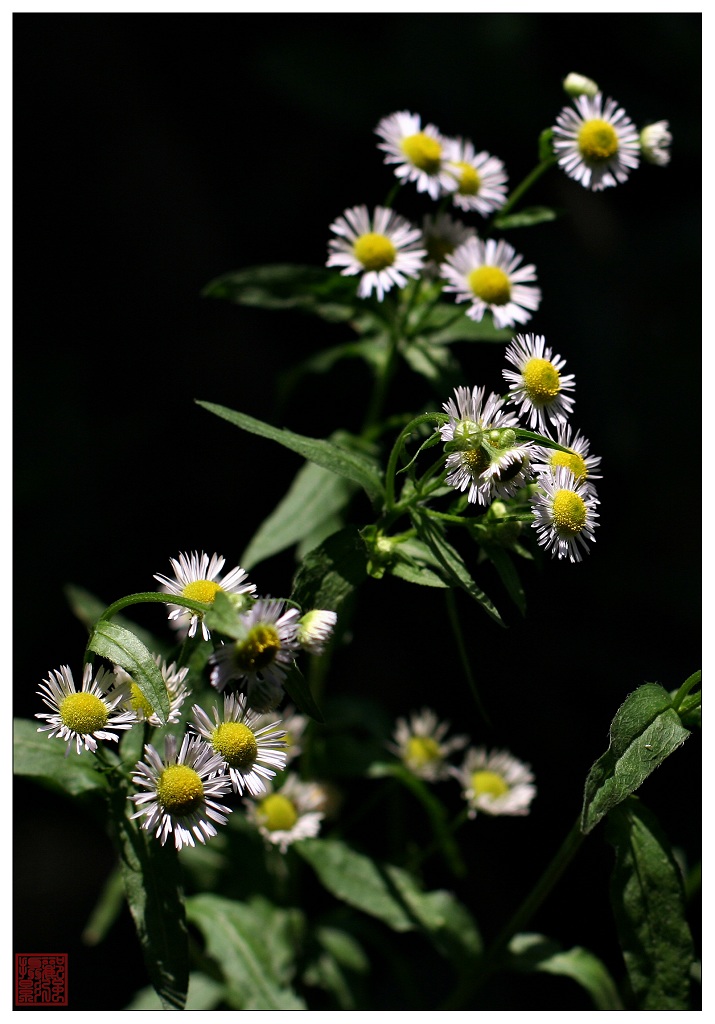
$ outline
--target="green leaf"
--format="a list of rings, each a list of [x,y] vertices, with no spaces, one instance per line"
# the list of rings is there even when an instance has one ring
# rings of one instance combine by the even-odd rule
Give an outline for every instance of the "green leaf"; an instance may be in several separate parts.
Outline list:
[[[184,1009],[188,1011],[197,1010],[215,1010],[224,999],[225,993],[225,986],[204,974],[197,972],[190,972],[187,1000]],[[161,1002],[153,988],[146,987],[135,994],[131,1001],[124,1009],[135,1011],[159,1011],[163,1009]]]
[[[113,818],[126,897],[140,943],[149,977],[165,1009],[184,1009],[189,978],[189,953],[180,868],[176,850],[170,838],[163,847],[153,834],[143,829],[130,817],[135,810],[133,802],[129,801],[121,787],[113,792],[114,812]]]
[[[359,910],[380,920],[397,932],[417,931],[425,934],[442,954],[454,958],[455,965],[471,970],[482,949],[481,939],[469,912],[450,893],[440,890],[424,892],[414,877],[403,869],[376,861],[358,852],[339,840],[307,839],[295,844],[295,849],[311,866],[326,889],[338,899]]]
[[[329,440],[312,438],[297,434],[282,428],[277,428],[249,416],[212,403],[197,400],[198,405],[246,431],[275,441],[325,469],[344,477],[363,487],[374,504],[379,504],[383,496],[383,488],[381,479],[374,461],[361,453],[348,449]]]
[[[522,933],[514,936],[509,944],[509,958],[504,965],[508,969],[520,972],[542,972],[571,978],[589,993],[597,1010],[620,1010],[624,1009],[617,987],[606,967],[600,959],[582,947],[574,947],[564,952],[556,942],[542,935],[530,933]]]
[[[452,586],[456,586],[466,591],[487,613],[498,625],[505,626],[502,618],[490,599],[477,585],[467,570],[463,560],[457,551],[445,538],[441,530],[429,517],[418,509],[412,509],[411,514],[415,525],[422,539],[430,549]]]
[[[305,610],[317,608],[339,612],[340,606],[367,577],[367,553],[356,527],[351,525],[330,536],[318,547],[308,552],[294,579],[291,599]]]
[[[283,683],[283,687],[294,703],[299,711],[308,715],[316,721],[321,723],[325,720],[312,695],[307,681],[300,671],[295,662],[291,667]]]
[[[124,906],[125,891],[121,869],[117,866],[110,874],[105,883],[82,933],[82,942],[89,946],[97,945],[105,939],[109,931],[119,916]]]
[[[332,517],[346,506],[355,491],[351,481],[309,461],[298,472],[285,496],[258,529],[240,559],[240,564],[249,569],[259,562],[292,546],[303,540],[319,525]]]
[[[361,981],[369,975],[370,962],[363,949],[353,936],[338,928],[322,926],[315,929],[314,938],[317,949],[303,976],[303,983],[321,988],[333,995],[341,1011],[354,1011],[360,1009],[360,1000],[354,989],[356,979]]]
[[[628,696],[611,723],[609,748],[593,765],[586,780],[580,827],[584,833],[590,832],[605,814],[637,789],[650,774],[657,767],[691,735],[672,708],[672,698],[664,688],[657,684],[644,684]]]
[[[356,297],[356,282],[324,267],[284,264],[272,264],[255,266],[224,274],[210,282],[201,292],[204,297],[226,299],[237,304],[268,309],[298,309],[318,316],[330,322],[340,322],[350,319],[354,314],[358,303]]]
[[[272,906],[265,901],[256,904],[240,903],[214,894],[204,893],[187,898],[188,919],[201,931],[205,941],[207,954],[220,966],[226,984],[228,997],[235,1009],[252,1010],[305,1010],[305,1004],[290,987],[295,945],[295,932],[298,924],[296,913]]]
[[[73,745],[66,757],[67,743],[56,737],[49,738],[47,733],[37,733],[40,720],[13,719],[13,770],[16,775],[32,778],[44,787],[75,797],[94,791],[105,791],[107,784],[105,774],[97,769],[97,762],[94,756],[85,751],[78,755]]]
[[[615,849],[616,859],[611,881],[610,896],[630,985],[638,1010],[685,1010],[689,1008],[690,972],[694,957],[692,937],[686,919],[682,875],[655,817],[635,796],[610,811],[606,824],[606,837]]]
[[[504,230],[523,227],[528,227],[555,220],[560,216],[562,212],[543,206],[533,206],[512,214],[507,214],[503,217],[496,216],[494,223],[494,227],[500,230]]]
[[[522,615],[526,615],[526,602],[525,593],[515,566],[511,558],[505,548],[498,544],[482,543],[482,548],[486,556],[496,569],[503,584],[509,595]]]
[[[460,384],[463,378],[463,370],[448,347],[435,343],[429,339],[418,338],[402,347],[401,351],[405,360],[412,370],[427,379],[439,393],[448,392]]]
[[[449,344],[460,341],[506,343],[513,338],[513,330],[495,327],[492,318],[487,316],[478,322],[468,317],[463,309],[447,303],[437,303],[432,309],[429,316],[419,327],[418,336],[423,337],[431,344]]]
[[[160,670],[153,656],[135,634],[111,621],[104,619],[96,623],[88,641],[88,649],[125,669],[131,676],[163,724],[165,724],[170,712],[170,706],[167,688]]]

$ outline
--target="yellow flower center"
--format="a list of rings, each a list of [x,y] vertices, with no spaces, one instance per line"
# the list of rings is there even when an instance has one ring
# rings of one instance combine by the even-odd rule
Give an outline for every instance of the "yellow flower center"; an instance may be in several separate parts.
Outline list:
[[[561,489],[554,495],[552,512],[554,524],[559,534],[577,535],[583,528],[587,518],[587,508],[582,498],[576,492],[566,489]]]
[[[154,708],[136,683],[132,682],[130,690],[130,698],[129,702],[132,709],[138,717],[142,715],[147,719],[151,717],[154,713]]]
[[[465,195],[476,195],[479,191],[481,183],[481,179],[479,174],[471,164],[459,161],[456,164],[460,171],[458,189],[459,193]]]
[[[602,163],[608,161],[618,152],[619,146],[618,136],[612,125],[601,119],[593,119],[585,122],[578,130],[578,147],[582,157],[588,162]]]
[[[560,390],[560,376],[558,371],[550,361],[542,358],[534,357],[528,361],[523,370],[523,378],[525,390],[530,400],[536,405],[543,404],[553,400],[558,394]]]
[[[487,770],[480,770],[472,774],[471,779],[471,786],[476,796],[487,795],[496,798],[502,796],[509,791],[509,786],[500,774]]]
[[[394,263],[397,251],[391,240],[382,234],[371,232],[358,237],[353,246],[353,251],[356,258],[367,271],[378,271],[390,266]]]
[[[490,457],[483,447],[468,450],[461,453],[461,458],[463,463],[467,468],[473,477],[477,477],[489,467],[490,463]]]
[[[440,167],[442,152],[442,146],[438,141],[422,132],[404,138],[401,142],[401,148],[410,163],[429,174],[436,174]]]
[[[93,694],[81,692],[68,694],[59,704],[59,714],[63,724],[76,733],[81,734],[90,734],[105,727],[108,721],[108,714],[106,706],[100,698]]]
[[[551,467],[566,466],[573,474],[575,479],[578,481],[585,479],[588,474],[587,466],[583,457],[574,452],[567,453],[565,452],[553,451],[550,460]]]
[[[261,822],[269,831],[290,831],[298,820],[298,812],[292,801],[280,793],[273,793],[261,800],[258,806],[258,815]]]
[[[245,672],[254,672],[268,665],[274,660],[277,653],[281,648],[281,642],[277,631],[274,626],[264,624],[253,627],[245,641],[235,643],[235,657],[238,667]]]
[[[472,271],[467,278],[469,285],[475,295],[487,303],[494,305],[505,305],[510,300],[511,292],[511,283],[505,272],[498,267],[488,266],[482,266]]]
[[[183,597],[200,602],[209,604],[214,602],[216,593],[223,589],[219,584],[211,580],[204,579],[193,581],[186,585],[181,592]]]
[[[406,756],[407,761],[418,767],[422,767],[430,763],[441,759],[441,754],[439,745],[432,737],[418,736],[411,736],[408,741],[407,745]]]
[[[215,729],[211,738],[213,747],[231,767],[241,769],[249,769],[254,764],[258,750],[257,742],[254,733],[245,724],[236,722],[224,722]]]
[[[176,764],[163,769],[156,786],[158,801],[164,810],[175,817],[185,817],[196,811],[202,804],[204,797],[203,785],[201,779],[196,771],[186,765]]]

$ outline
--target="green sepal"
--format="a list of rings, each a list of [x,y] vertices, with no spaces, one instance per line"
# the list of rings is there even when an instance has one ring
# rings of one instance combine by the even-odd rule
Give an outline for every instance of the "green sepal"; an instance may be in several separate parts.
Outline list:
[[[350,319],[359,305],[356,295],[356,282],[324,267],[288,264],[270,264],[250,267],[224,274],[210,282],[201,292],[203,297],[225,299],[240,305],[270,309],[296,309],[316,315],[329,322],[342,322]]]
[[[166,685],[161,672],[151,653],[138,638],[135,634],[107,619],[100,619],[93,628],[87,645],[89,650],[126,670],[132,678],[163,724],[167,721],[170,711],[170,703]]]
[[[93,755],[87,751],[78,754],[73,743],[65,757],[67,742],[55,737],[50,738],[47,733],[37,733],[40,722],[45,724],[45,720],[34,721],[16,718],[13,722],[13,770],[16,775],[30,778],[47,788],[75,798],[94,791],[104,791],[107,786],[106,775]],[[114,757],[107,747],[107,755]]]
[[[317,439],[294,433],[286,429],[274,427],[247,415],[210,402],[196,400],[196,404],[248,432],[275,441],[320,466],[362,486],[373,503],[379,505],[383,496],[383,486],[375,461],[365,455],[325,439]]]
[[[603,816],[637,789],[650,774],[657,767],[691,735],[673,708],[671,695],[658,684],[644,684],[632,693],[620,707],[611,723],[609,748],[593,765],[586,780],[580,827],[584,833],[590,832]]]
[[[692,936],[686,918],[682,874],[655,816],[635,796],[609,811],[606,822],[606,837],[615,850],[616,858],[610,885],[610,898],[629,981],[637,1010],[689,1010],[690,977],[694,956]]]
[[[111,795],[114,813],[112,817],[127,902],[135,925],[149,978],[160,999],[164,1009],[184,1009],[189,981],[189,950],[180,866],[171,833],[166,844],[162,845],[153,833],[141,828],[136,820],[131,818],[136,809],[123,787],[118,787]]]
[[[304,923],[301,911],[274,906],[259,896],[246,903],[209,893],[201,893],[189,897],[186,902],[188,919],[203,935],[207,955],[220,967],[226,987],[226,998],[234,1010],[306,1010],[305,1002],[289,987],[295,968],[295,954],[300,945]]]
[[[509,943],[508,956],[504,963],[505,969],[522,973],[540,972],[571,978],[589,993],[595,1009],[603,1011],[623,1010],[624,1006],[615,983],[603,962],[592,953],[579,946],[564,951],[557,943],[543,935],[531,933],[521,933],[514,936]]]
[[[529,227],[555,220],[562,216],[562,212],[549,207],[541,206],[532,206],[512,214],[507,214],[503,217],[495,216],[494,227],[500,230],[506,230],[524,227]]]

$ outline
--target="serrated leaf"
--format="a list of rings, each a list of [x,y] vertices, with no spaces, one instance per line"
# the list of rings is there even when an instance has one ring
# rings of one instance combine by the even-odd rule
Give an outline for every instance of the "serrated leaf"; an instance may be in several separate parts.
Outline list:
[[[469,912],[448,892],[441,890],[424,892],[415,878],[403,869],[379,862],[358,852],[339,840],[307,839],[295,844],[295,849],[311,866],[326,889],[340,900],[357,909],[380,920],[397,932],[419,931],[426,935],[440,952],[452,958],[459,949],[461,967],[472,966],[481,952],[481,939]]]
[[[330,322],[340,322],[350,319],[354,314],[358,304],[356,298],[356,282],[324,267],[289,264],[270,264],[250,267],[224,274],[210,282],[201,292],[204,297],[226,299],[237,304],[268,309],[297,309],[317,315]]]
[[[630,694],[616,714],[611,724],[609,748],[593,765],[586,780],[581,818],[581,828],[584,833],[590,832],[605,814],[637,789],[650,774],[657,767],[687,739],[690,734],[672,707],[672,699],[666,690],[658,684],[644,684]]]
[[[163,847],[152,832],[145,831],[131,816],[135,809],[134,804],[127,799],[123,788],[112,793],[115,811],[113,818],[126,897],[142,950],[149,977],[165,1009],[184,1009],[189,979],[189,952],[180,868],[176,850],[171,840]]]
[[[318,608],[339,612],[340,606],[367,577],[367,553],[356,527],[348,526],[327,538],[322,544],[308,552],[294,579],[291,597],[302,609]]]
[[[109,620],[101,620],[95,624],[88,643],[88,649],[125,669],[131,676],[163,724],[167,721],[170,711],[170,706],[167,688],[160,670],[153,656],[135,634]]]
[[[534,226],[538,224],[556,220],[561,214],[552,208],[541,206],[534,206],[522,210],[516,213],[508,214],[503,217],[496,216],[494,223],[494,227],[500,230]]]
[[[520,972],[542,972],[571,978],[590,994],[596,1010],[620,1010],[624,1008],[615,983],[603,962],[589,951],[581,947],[574,947],[565,951],[555,942],[542,935],[530,933],[521,933],[514,936],[509,944],[509,959],[505,965],[508,969]]]
[[[441,531],[428,516],[415,509],[412,514],[414,523],[422,539],[432,552],[438,564],[444,572],[446,577],[453,585],[465,590],[487,613],[499,625],[504,626],[504,622],[492,602],[471,577],[461,557],[454,547],[447,541]]]
[[[298,543],[308,536],[322,523],[330,519],[347,505],[354,492],[354,484],[350,481],[309,461],[298,472],[285,496],[258,529],[240,559],[240,564],[249,569],[258,563]]]
[[[97,770],[97,763],[94,757],[85,751],[78,755],[73,745],[66,757],[67,742],[55,737],[49,738],[47,733],[37,733],[40,720],[13,719],[13,770],[16,775],[32,778],[44,787],[75,797],[94,791],[104,791],[107,785],[105,774]]]
[[[690,973],[694,957],[692,937],[686,918],[682,876],[668,843],[654,815],[635,797],[630,798],[610,811],[606,823],[606,837],[615,849],[616,859],[610,886],[611,900],[628,977],[639,1010],[685,1010],[689,1009]]]
[[[207,954],[214,959],[221,969],[230,1001],[235,1009],[252,1010],[306,1010],[305,1004],[288,985],[292,965],[291,948],[295,916],[279,908],[273,908],[269,914],[265,908],[235,901],[214,894],[204,893],[187,898],[187,917],[201,932],[205,941]]]
[[[196,400],[196,404],[248,432],[277,442],[331,472],[346,478],[363,487],[373,503],[377,504],[382,500],[383,492],[382,480],[374,462],[366,456],[325,439],[317,439],[297,434],[282,428],[277,428],[249,416],[212,403]]]

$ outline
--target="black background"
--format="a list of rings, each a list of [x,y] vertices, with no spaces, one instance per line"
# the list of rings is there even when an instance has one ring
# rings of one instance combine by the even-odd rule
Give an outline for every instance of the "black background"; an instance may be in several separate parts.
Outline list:
[[[225,271],[260,263],[324,263],[330,222],[349,205],[381,203],[392,184],[372,131],[382,116],[405,108],[501,157],[515,186],[535,165],[537,137],[566,103],[560,81],[571,70],[593,77],[639,125],[667,118],[675,139],[667,169],[643,164],[624,185],[593,195],[554,169],[528,198],[566,211],[556,223],[511,233],[508,240],[536,266],[544,300],[528,329],[543,334],[577,378],[575,422],[602,457],[601,522],[594,551],[583,563],[524,567],[529,612],[523,621],[488,572],[482,581],[510,625],[502,631],[465,601],[474,670],[493,721],[491,731],[478,720],[456,658],[441,598],[393,579],[367,585],[355,622],[355,643],[336,659],[336,689],[375,698],[391,718],[428,703],[477,741],[506,746],[534,767],[539,788],[526,847],[522,821],[497,821],[488,845],[474,838],[474,897],[487,935],[530,888],[577,813],[585,774],[607,744],[608,723],[627,693],[646,680],[673,689],[700,666],[700,140],[701,20],[698,14],[21,14],[14,17],[14,714],[28,718],[41,708],[36,688],[50,670],[68,662],[78,676],[86,636],[62,596],[66,583],[80,584],[106,602],[153,586],[180,550],[218,551],[233,565],[300,465],[297,456],[238,431],[192,404],[203,398],[316,437],[359,426],[368,382],[356,366],[311,382],[282,406],[275,401],[275,371],[346,337],[345,330],[291,314],[248,310],[200,297],[202,286]],[[104,947],[86,950],[77,937],[113,860],[103,829],[73,805],[20,780],[15,791],[15,951],[69,951],[72,1009],[120,1009],[146,980],[129,921],[122,919]],[[606,896],[611,850],[596,832],[534,925],[567,944],[585,944],[620,972]],[[698,857],[700,748],[693,738],[640,792],[689,859]],[[471,383],[499,390],[503,351],[476,345],[457,352]],[[294,563],[288,554],[257,567],[251,575],[262,593],[288,594]],[[564,981],[542,995],[555,1008],[588,1006]],[[426,200],[405,189],[397,206],[408,217],[430,212]],[[420,383],[397,382],[398,405],[428,398]],[[506,863],[510,883],[498,886]]]

